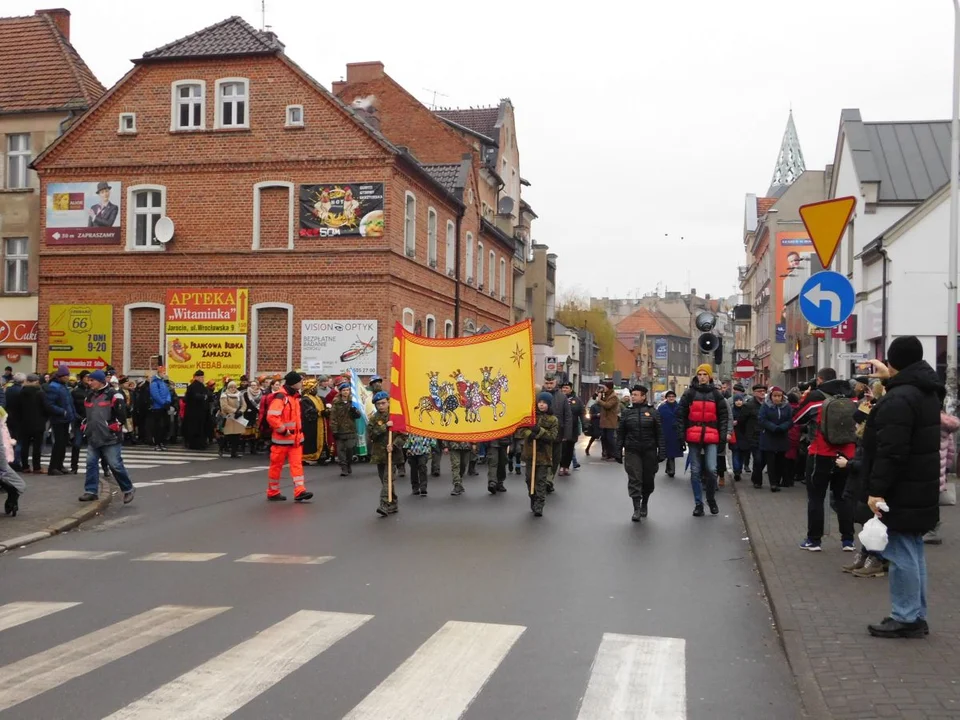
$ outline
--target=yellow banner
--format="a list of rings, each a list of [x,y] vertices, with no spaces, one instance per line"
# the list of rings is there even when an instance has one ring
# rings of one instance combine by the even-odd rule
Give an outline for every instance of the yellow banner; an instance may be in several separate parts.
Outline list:
[[[222,387],[225,376],[238,381],[246,372],[246,337],[242,335],[190,335],[188,336],[168,336],[166,342],[166,369],[169,377],[175,384],[178,390],[186,388],[197,370],[204,370],[206,381],[214,380],[218,387]]]
[[[49,317],[49,340],[48,369],[53,372],[61,363],[67,365],[73,373],[83,370],[91,371],[105,368],[111,363],[113,306],[108,304],[94,305],[51,305]]]
[[[417,336],[396,324],[391,375],[391,414],[396,432],[411,432],[438,439],[467,442],[484,442],[511,434],[519,427],[531,425],[535,422],[532,335],[531,323],[527,321],[518,325],[467,338],[439,339]]]

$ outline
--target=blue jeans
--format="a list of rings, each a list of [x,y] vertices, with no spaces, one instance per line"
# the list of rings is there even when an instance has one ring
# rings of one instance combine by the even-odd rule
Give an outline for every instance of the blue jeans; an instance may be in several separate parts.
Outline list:
[[[128,492],[133,489],[133,485],[123,464],[120,444],[112,444],[97,448],[88,445],[86,459],[85,492],[97,495],[99,491],[99,463],[104,459],[115,477],[122,492]]]
[[[691,482],[695,503],[702,504],[702,490],[705,489],[708,502],[714,498],[717,485],[717,445],[709,444],[705,445],[690,443],[688,447],[691,470]],[[705,482],[701,483],[701,475],[705,476]]]
[[[731,452],[732,456],[733,473],[736,475],[742,475],[743,463],[744,458],[743,455],[747,451],[742,451],[734,447]]]
[[[889,583],[891,602],[891,617],[899,622],[912,623],[927,617],[927,606],[926,597],[927,575],[923,539],[921,534],[910,534],[888,531],[888,545],[880,555],[890,562],[889,574],[890,578]]]

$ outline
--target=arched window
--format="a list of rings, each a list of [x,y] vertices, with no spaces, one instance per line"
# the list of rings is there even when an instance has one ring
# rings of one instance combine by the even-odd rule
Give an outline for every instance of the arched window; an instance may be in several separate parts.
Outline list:
[[[466,232],[466,239],[465,261],[466,269],[466,281],[470,284],[474,278],[474,269],[473,265],[474,251],[474,240],[472,232]]]
[[[433,268],[437,268],[437,214],[434,208],[428,208],[427,223],[428,242],[427,257],[429,266]]]
[[[415,325],[415,315],[413,310],[409,308],[404,308],[402,314],[402,324],[405,329],[411,332],[413,332]]]

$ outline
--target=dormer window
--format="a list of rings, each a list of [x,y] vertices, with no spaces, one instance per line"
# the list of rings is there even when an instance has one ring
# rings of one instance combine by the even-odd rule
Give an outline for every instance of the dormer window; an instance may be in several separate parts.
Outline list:
[[[171,130],[201,130],[205,128],[205,82],[198,80],[184,80],[173,83],[172,90],[172,105]]]
[[[249,128],[249,114],[248,110],[249,98],[249,81],[244,78],[230,78],[217,81],[217,102],[216,125],[217,129]]]

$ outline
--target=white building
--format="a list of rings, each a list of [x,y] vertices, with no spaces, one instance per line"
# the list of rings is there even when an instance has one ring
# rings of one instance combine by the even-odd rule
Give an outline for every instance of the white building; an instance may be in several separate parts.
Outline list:
[[[849,362],[838,360],[839,352],[864,352],[881,359],[890,340],[901,335],[917,335],[924,346],[925,358],[933,365],[944,357],[947,326],[946,262],[948,254],[950,121],[906,122],[863,122],[858,109],[842,111],[829,198],[852,196],[857,199],[856,211],[847,228],[831,268],[850,278],[857,298],[855,310],[857,328],[855,342],[826,338],[818,365],[833,367],[848,377],[853,369]],[[950,317],[957,322],[956,311]]]

